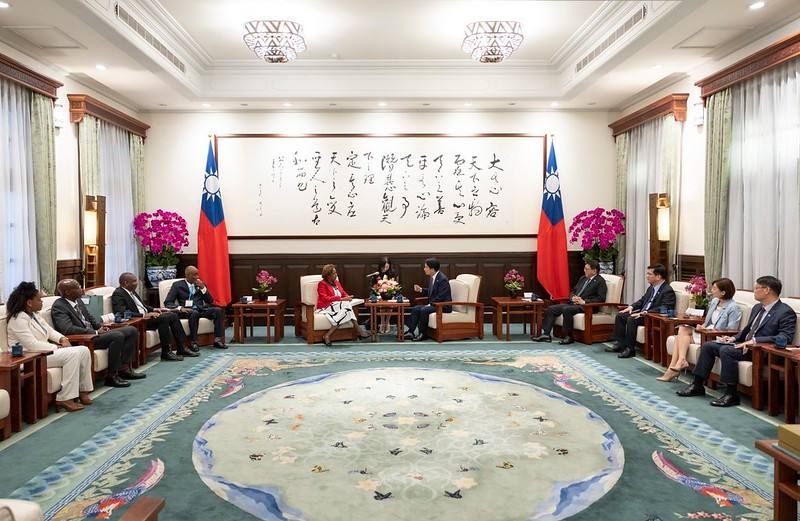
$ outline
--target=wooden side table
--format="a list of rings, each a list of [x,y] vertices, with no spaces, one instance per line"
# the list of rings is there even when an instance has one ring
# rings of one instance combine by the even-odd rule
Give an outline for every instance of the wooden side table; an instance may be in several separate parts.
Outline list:
[[[400,343],[404,341],[403,329],[405,308],[410,307],[410,300],[404,299],[401,303],[394,300],[380,300],[376,302],[366,301],[365,304],[370,313],[370,330],[372,342],[377,342],[378,338],[378,317],[397,317],[397,338]]]
[[[783,377],[784,414],[786,423],[795,423],[797,416],[798,394],[798,369],[800,365],[800,352],[776,348],[773,344],[758,344],[753,347],[753,358],[762,357],[762,353],[766,355],[767,380],[767,411],[770,416],[777,416],[781,411],[780,403],[781,383]],[[753,385],[760,385],[754,377]]]
[[[757,440],[755,444],[756,448],[773,458],[775,466],[774,475],[774,510],[773,517],[774,521],[797,521],[797,503],[800,499],[800,488],[797,481],[800,476],[800,460],[777,446],[778,440]]]
[[[13,432],[20,432],[23,418],[26,423],[32,424],[47,415],[46,356],[52,352],[41,352],[25,353],[19,357],[12,357],[9,352],[0,354],[0,388],[6,389],[10,396],[11,411],[10,409],[11,427]]]
[[[500,341],[505,336],[506,342],[510,340],[511,315],[522,315],[530,317],[531,335],[538,334],[541,323],[541,319],[544,308],[544,301],[540,300],[536,300],[532,301],[519,298],[501,297],[492,297],[491,299],[494,305],[493,328],[493,333]],[[527,332],[527,322],[523,322],[524,326],[524,332]],[[505,335],[503,333],[503,327],[505,324]]]
[[[645,337],[644,354],[646,358],[658,363],[665,367],[669,366],[669,356],[666,348],[667,338],[675,334],[678,326],[686,324],[691,325],[698,325],[704,322],[703,317],[670,317],[657,313],[650,312],[644,315]]]
[[[247,304],[239,303],[235,303],[232,305],[234,312],[234,342],[242,343],[247,336],[247,328],[246,319],[250,318],[250,335],[254,336],[254,322],[255,318],[265,317],[266,322],[266,343],[272,343],[273,337],[271,326],[274,325],[274,341],[278,342],[284,337],[284,328],[286,299],[278,299],[272,302],[256,301]]]

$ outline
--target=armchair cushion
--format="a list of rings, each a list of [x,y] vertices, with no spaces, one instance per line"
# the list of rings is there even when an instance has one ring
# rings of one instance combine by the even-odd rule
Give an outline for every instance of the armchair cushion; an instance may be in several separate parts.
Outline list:
[[[43,521],[44,517],[41,509],[38,504],[30,501],[7,499],[0,499],[0,521]]]
[[[62,377],[62,367],[48,367],[47,372],[47,390],[49,394],[57,393],[61,389]]]
[[[0,419],[8,417],[10,410],[10,397],[8,392],[4,389],[0,389]]]
[[[321,275],[307,275],[300,278],[301,298],[301,303],[308,305],[316,306],[318,298],[318,292],[317,288],[318,284],[322,279]]]

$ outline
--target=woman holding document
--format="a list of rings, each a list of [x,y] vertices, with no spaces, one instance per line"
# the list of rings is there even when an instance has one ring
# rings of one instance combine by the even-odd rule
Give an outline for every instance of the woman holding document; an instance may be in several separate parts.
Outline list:
[[[318,298],[315,312],[325,315],[331,324],[331,328],[325,333],[323,339],[326,346],[332,346],[331,335],[343,324],[351,322],[353,327],[358,331],[358,336],[363,339],[369,337],[368,333],[359,326],[352,309],[351,302],[354,298],[346,293],[338,279],[335,264],[326,264],[322,270],[322,279],[318,284]]]

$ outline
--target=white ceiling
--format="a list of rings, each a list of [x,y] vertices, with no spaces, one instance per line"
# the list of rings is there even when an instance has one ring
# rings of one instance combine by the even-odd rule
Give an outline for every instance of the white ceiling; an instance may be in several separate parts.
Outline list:
[[[0,10],[0,41],[65,72],[77,80],[137,110],[244,110],[371,109],[462,110],[560,107],[578,109],[619,108],[717,58],[800,16],[800,5],[794,0],[767,0],[767,7],[754,12],[748,9],[749,0],[618,1],[441,0],[10,0],[11,8]],[[250,19],[287,19],[302,23],[308,49],[292,64],[267,64],[254,57],[242,42],[242,24]],[[519,51],[503,64],[477,64],[461,51],[465,23],[488,19],[508,19],[523,22],[525,39]],[[183,73],[160,54],[153,46],[117,18],[114,9],[117,2],[186,66]],[[644,5],[648,15],[577,73],[574,66]],[[101,71],[94,66],[100,62],[107,68]]]

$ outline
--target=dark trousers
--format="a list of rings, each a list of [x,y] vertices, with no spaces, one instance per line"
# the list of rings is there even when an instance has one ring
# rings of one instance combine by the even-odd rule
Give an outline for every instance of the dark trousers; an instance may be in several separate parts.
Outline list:
[[[127,367],[132,367],[138,344],[138,333],[137,329],[131,326],[124,326],[100,334],[94,337],[94,347],[97,349],[108,349],[108,369],[109,375],[116,374],[124,364],[129,366]]]
[[[574,315],[583,312],[583,307],[578,305],[568,304],[555,304],[546,308],[544,315],[544,319],[542,329],[542,334],[550,335],[555,321],[558,316],[563,316],[563,323],[562,328],[565,336],[571,336],[574,329]]]
[[[644,324],[644,319],[641,315],[637,318],[632,318],[629,313],[619,313],[616,318],[613,337],[615,341],[622,345],[623,348],[635,349],[637,331],[638,327]]]
[[[197,334],[200,318],[206,318],[212,320],[214,324],[214,334],[215,338],[224,338],[224,326],[223,321],[224,317],[224,313],[222,308],[215,306],[211,306],[200,309],[193,309],[189,314],[188,319],[190,333],[189,334],[191,342],[197,342]]]
[[[418,329],[420,335],[425,336],[427,335],[428,321],[430,314],[435,312],[435,306],[429,305],[417,305],[409,308],[409,315],[407,316],[405,321],[410,333],[413,334],[415,329]]]
[[[720,381],[735,390],[738,383],[738,362],[742,360],[748,360],[752,358],[752,353],[743,354],[743,350],[730,345],[726,345],[712,341],[708,341],[702,345],[700,354],[694,369],[694,375],[704,381],[709,377],[717,357],[720,357],[721,365]]]
[[[162,312],[159,316],[148,319],[146,326],[147,330],[157,330],[158,332],[161,345],[162,354],[166,354],[170,349],[170,345],[174,345],[179,352],[185,350],[185,334],[179,318],[177,314],[170,312]],[[174,344],[171,340],[174,339]]]

